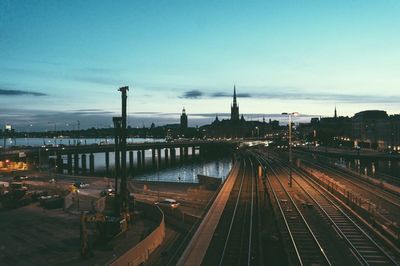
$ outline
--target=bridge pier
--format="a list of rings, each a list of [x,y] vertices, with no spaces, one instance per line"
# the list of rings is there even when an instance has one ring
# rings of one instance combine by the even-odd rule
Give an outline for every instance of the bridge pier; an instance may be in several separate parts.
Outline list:
[[[168,159],[169,155],[168,152],[168,148],[165,148],[164,150],[165,160],[165,164],[167,167],[168,163],[169,157]]]
[[[195,150],[195,146],[193,146],[192,149],[192,159],[194,159],[196,154]]]
[[[134,167],[134,162],[133,151],[129,151],[129,172],[132,176],[134,171],[134,169],[133,171]]]
[[[155,169],[156,166],[156,153],[154,147],[152,150],[152,164]]]
[[[145,166],[145,150],[142,150],[142,167],[144,170]]]
[[[175,164],[176,162],[176,152],[175,148],[170,148],[170,154],[171,160],[171,164]]]
[[[203,155],[202,149],[202,145],[200,145],[199,148],[199,155],[201,159]]]
[[[86,154],[82,154],[81,157],[82,173],[82,175],[85,175],[87,170],[86,167]]]
[[[184,155],[184,151],[183,147],[179,147],[179,153],[180,151],[179,157],[181,165],[183,162]]]
[[[67,170],[68,174],[72,174],[72,155],[73,154],[69,153],[67,155]]]
[[[188,161],[189,153],[189,148],[188,147],[184,147],[184,158],[186,163]]]
[[[141,150],[137,151],[137,168],[140,169],[142,164],[141,162],[142,158],[141,151],[139,151]]]
[[[158,164],[158,168],[161,168],[161,149],[157,149],[157,156]]]
[[[79,155],[80,154],[76,153],[74,155],[74,174],[76,174],[76,176],[79,172]]]
[[[109,164],[109,152],[107,152],[109,151],[105,152],[105,158],[106,172],[106,176],[109,177],[110,177]]]
[[[94,175],[94,155],[92,152],[89,156],[89,171],[90,175]]]

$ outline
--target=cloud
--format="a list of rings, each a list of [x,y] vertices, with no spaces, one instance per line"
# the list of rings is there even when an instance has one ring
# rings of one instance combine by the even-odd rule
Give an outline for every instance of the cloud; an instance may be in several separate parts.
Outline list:
[[[232,93],[220,92],[215,92],[210,95],[210,97],[218,97],[216,98],[223,97],[233,97],[233,94]],[[237,97],[243,98],[247,98],[254,97],[249,93],[237,93]]]
[[[312,91],[302,88],[271,86],[252,87],[246,87],[241,89],[248,92],[237,93],[237,98],[251,98],[265,100],[294,100],[317,101],[344,103],[395,103],[400,101],[400,96],[390,95],[392,96],[386,95],[358,94],[345,94],[326,92],[321,89]],[[219,98],[232,98],[233,93],[224,91],[218,91],[207,93],[202,92],[198,90],[190,90],[192,91],[187,91],[179,98],[195,99],[204,98],[202,99]],[[335,91],[334,89],[329,91]]]
[[[44,93],[31,91],[21,90],[3,89],[0,89],[0,95],[13,96],[31,95],[34,96],[46,96],[49,95]]]
[[[200,98],[204,95],[203,94],[201,91],[197,90],[190,90],[192,91],[187,91],[179,98],[183,98],[194,99]]]
[[[114,113],[106,110],[98,109],[78,109],[70,112],[76,115],[98,115],[102,114],[106,115],[108,114],[112,114]]]

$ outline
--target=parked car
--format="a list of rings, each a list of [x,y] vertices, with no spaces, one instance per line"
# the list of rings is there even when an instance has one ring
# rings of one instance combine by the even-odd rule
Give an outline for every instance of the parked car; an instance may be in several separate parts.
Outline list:
[[[18,176],[14,176],[14,180],[17,181],[25,180],[29,178],[28,176],[24,175],[16,175]]]
[[[180,205],[180,203],[173,199],[164,199],[163,201],[155,202],[155,204],[161,207],[168,207],[174,209],[178,208]]]
[[[100,193],[100,196],[103,197],[107,196],[111,196],[115,194],[115,190],[111,188],[105,188],[107,189],[103,189]]]
[[[85,183],[81,181],[75,181],[73,185],[77,188],[88,188],[90,185],[87,183]]]

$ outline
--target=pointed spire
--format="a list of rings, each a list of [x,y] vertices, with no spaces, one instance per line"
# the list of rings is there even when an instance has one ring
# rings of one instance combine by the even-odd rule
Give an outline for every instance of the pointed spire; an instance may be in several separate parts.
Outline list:
[[[234,90],[233,101],[233,105],[236,106],[237,105],[236,90],[235,83],[234,85]]]
[[[337,111],[336,106],[335,104],[334,114],[334,118],[337,118]]]

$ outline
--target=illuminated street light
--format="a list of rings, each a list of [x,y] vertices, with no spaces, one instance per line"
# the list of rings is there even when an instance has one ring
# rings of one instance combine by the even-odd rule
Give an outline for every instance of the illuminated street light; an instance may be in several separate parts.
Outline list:
[[[300,113],[296,112],[291,112],[293,113],[282,113],[282,115],[288,115],[289,119],[289,125],[288,123],[289,131],[289,168],[289,187],[292,187],[292,116],[296,116]]]

